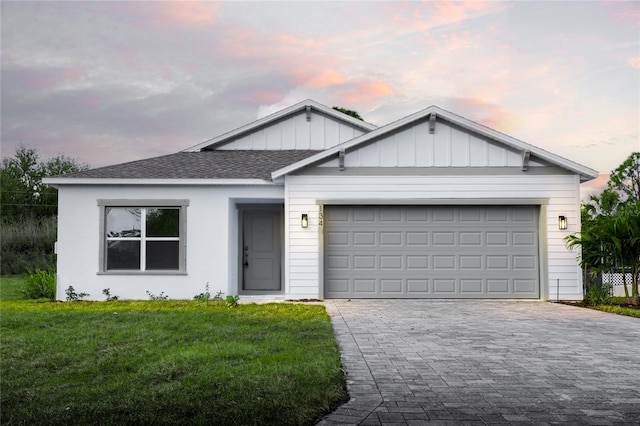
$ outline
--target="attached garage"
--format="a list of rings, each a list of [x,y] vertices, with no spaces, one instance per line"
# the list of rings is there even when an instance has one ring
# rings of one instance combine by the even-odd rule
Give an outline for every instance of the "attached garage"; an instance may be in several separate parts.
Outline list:
[[[272,173],[272,179],[284,181],[285,230],[284,259],[286,298],[368,298],[580,300],[583,296],[582,277],[576,253],[566,247],[564,237],[580,229],[580,183],[592,179],[598,172],[437,107],[431,107],[313,155]]]
[[[507,298],[536,299],[540,297],[538,206],[327,206],[324,210],[325,223],[324,248],[324,295],[328,298]]]

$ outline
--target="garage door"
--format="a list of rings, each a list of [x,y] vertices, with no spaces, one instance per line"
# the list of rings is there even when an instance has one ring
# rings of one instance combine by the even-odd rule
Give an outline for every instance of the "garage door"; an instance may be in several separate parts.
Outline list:
[[[538,211],[535,206],[325,206],[324,291],[326,298],[539,298]]]

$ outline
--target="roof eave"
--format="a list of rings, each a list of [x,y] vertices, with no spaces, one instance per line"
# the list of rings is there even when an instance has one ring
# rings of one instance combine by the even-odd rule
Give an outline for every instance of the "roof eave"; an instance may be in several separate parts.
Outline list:
[[[116,178],[74,178],[52,177],[43,179],[43,183],[57,188],[62,186],[75,185],[117,185],[144,186],[167,185],[211,186],[278,186],[282,183],[269,180],[257,179],[155,179],[138,179]]]

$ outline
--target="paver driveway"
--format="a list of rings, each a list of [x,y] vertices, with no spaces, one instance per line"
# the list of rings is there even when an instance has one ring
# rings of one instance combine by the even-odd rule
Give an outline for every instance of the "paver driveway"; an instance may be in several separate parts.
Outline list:
[[[332,320],[340,348],[351,400],[321,421],[323,425],[346,424],[376,425],[385,424],[503,424],[526,422],[538,424],[640,424],[640,320],[581,308],[542,302],[496,301],[332,300],[324,302]]]

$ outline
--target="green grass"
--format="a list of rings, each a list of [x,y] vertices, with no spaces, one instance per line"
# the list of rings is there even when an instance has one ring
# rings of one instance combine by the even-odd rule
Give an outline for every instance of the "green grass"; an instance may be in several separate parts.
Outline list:
[[[14,276],[0,276],[0,300],[4,301],[7,300],[18,300],[23,299],[21,292],[23,285],[23,276],[16,275]]]
[[[58,302],[6,300],[16,293],[11,290],[17,278],[2,278],[0,369],[0,424],[192,424],[297,425],[312,424],[347,399],[337,346],[329,319],[323,306],[298,304],[241,305],[231,310],[219,302],[177,301]]]
[[[613,305],[599,305],[592,307],[594,309],[615,314],[629,316],[637,318],[640,318],[640,309],[636,307],[632,307]]]

